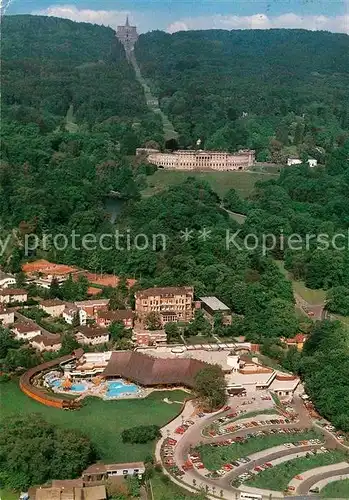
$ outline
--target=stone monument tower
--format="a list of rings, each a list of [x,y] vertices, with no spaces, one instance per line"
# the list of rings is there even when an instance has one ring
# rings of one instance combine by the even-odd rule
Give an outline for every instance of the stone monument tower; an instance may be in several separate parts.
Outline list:
[[[128,17],[127,15],[125,26],[118,26],[117,29],[116,35],[119,40],[123,45],[127,54],[133,50],[135,44],[138,39],[139,35],[138,35],[136,26],[130,26]]]

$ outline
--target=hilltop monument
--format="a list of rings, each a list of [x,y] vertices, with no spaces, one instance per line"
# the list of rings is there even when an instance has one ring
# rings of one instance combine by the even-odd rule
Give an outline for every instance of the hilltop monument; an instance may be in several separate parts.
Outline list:
[[[119,40],[123,45],[125,49],[126,53],[128,53],[132,51],[136,42],[138,39],[139,35],[138,35],[136,26],[130,26],[128,15],[124,26],[118,26],[117,29],[116,35]]]

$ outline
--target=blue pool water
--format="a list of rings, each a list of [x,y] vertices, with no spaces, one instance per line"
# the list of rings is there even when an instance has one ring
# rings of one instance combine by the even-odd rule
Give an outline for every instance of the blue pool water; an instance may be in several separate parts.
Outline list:
[[[107,383],[107,388],[106,397],[109,398],[117,398],[125,396],[127,394],[135,394],[135,395],[140,392],[138,386],[134,384],[127,384],[121,379],[117,379],[119,380],[109,381]]]
[[[73,383],[71,387],[70,391],[77,392],[84,392],[87,388],[88,387],[84,384],[80,383]],[[51,385],[54,387],[60,388],[61,386],[61,382],[58,378],[57,380],[52,381]]]

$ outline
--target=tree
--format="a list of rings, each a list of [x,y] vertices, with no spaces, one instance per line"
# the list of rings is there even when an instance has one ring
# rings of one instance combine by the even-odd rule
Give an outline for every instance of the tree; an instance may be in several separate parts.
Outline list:
[[[165,324],[165,332],[167,336],[167,342],[169,342],[178,341],[180,338],[180,330],[177,323],[171,322]]]
[[[51,283],[50,282],[49,294],[50,298],[61,298],[62,296],[60,286],[57,278],[55,277],[53,277]]]
[[[160,427],[156,425],[145,425],[143,426],[139,426],[123,430],[121,435],[123,443],[130,443],[135,444],[146,443],[152,441],[161,437]]]
[[[76,430],[61,429],[44,421],[40,415],[36,414],[23,417],[14,417],[2,423],[2,431],[0,437],[0,479],[7,487],[25,491],[33,484],[43,484],[52,479],[66,479],[78,477],[84,469],[96,460],[96,453],[88,438]]]
[[[145,321],[146,327],[146,328],[153,331],[158,330],[161,328],[161,321],[159,313],[153,311],[147,314]]]
[[[119,321],[115,321],[113,322],[112,322],[108,329],[111,335],[111,339],[114,341],[118,341],[121,339],[131,339],[132,335],[132,333],[130,329],[126,329],[123,323]]]
[[[80,345],[74,336],[70,333],[66,333],[63,337],[62,340],[62,344],[61,348],[59,352],[61,356],[67,355],[72,353],[75,350],[80,347]]]
[[[80,315],[78,311],[76,311],[73,316],[72,323],[72,327],[75,328],[79,326],[80,326]]]
[[[227,398],[226,389],[226,384],[223,369],[218,365],[211,365],[204,368],[197,373],[195,377],[195,381],[194,390],[203,406],[210,411],[213,411],[221,407],[225,404]]]
[[[16,274],[16,286],[19,288],[23,288],[26,284],[26,276],[24,272],[22,271],[20,271],[20,272]]]
[[[199,309],[195,310],[194,319],[187,326],[185,330],[186,335],[190,336],[194,336],[199,334],[203,336],[207,336],[211,334],[212,328],[211,324],[205,316],[203,310]]]

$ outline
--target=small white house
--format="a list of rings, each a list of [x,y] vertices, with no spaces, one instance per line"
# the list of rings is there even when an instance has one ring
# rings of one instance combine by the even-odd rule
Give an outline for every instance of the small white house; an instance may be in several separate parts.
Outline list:
[[[3,272],[4,271],[0,271],[0,288],[7,288],[12,286],[16,284],[16,280],[14,276]]]
[[[73,324],[74,318],[77,314],[78,315],[79,321],[79,325],[86,325],[87,319],[87,315],[85,310],[81,308],[76,307],[74,304],[66,304],[66,306],[63,312],[63,318],[65,322],[71,325]]]
[[[54,299],[50,300],[46,300],[42,301],[39,305],[39,308],[46,312],[49,315],[53,317],[58,317],[62,315],[64,310],[66,306],[64,302],[58,299]]]
[[[78,329],[78,331],[75,336],[77,341],[82,344],[87,345],[97,345],[106,343],[109,341],[110,335],[107,329],[98,327],[90,327],[86,326]]]
[[[29,340],[37,336],[41,335],[41,330],[39,326],[35,323],[33,322],[21,322],[23,323],[18,323],[13,326],[12,331],[15,336],[16,340]]]
[[[290,157],[289,159],[288,157],[287,164],[289,166],[302,164],[302,160],[298,158],[294,157]]]
[[[57,335],[53,334],[49,336],[45,335],[39,335],[35,337],[30,340],[30,345],[34,348],[42,352],[44,351],[57,352],[61,347],[61,339],[60,335]]]
[[[293,157],[289,157],[287,161],[287,165],[290,166],[302,164],[304,162],[299,158]],[[317,160],[313,158],[309,158],[307,161],[308,164],[310,168],[313,168],[317,166]]]

